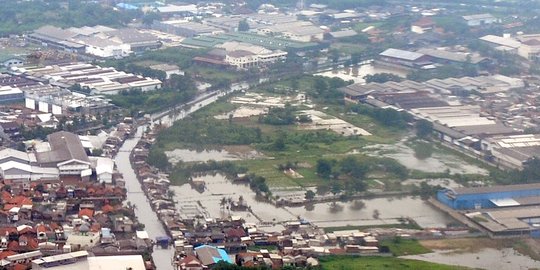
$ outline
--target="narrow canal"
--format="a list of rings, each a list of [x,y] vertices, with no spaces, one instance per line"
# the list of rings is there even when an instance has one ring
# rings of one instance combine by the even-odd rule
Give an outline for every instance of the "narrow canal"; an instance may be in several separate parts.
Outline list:
[[[145,229],[148,233],[149,237],[153,240],[158,236],[163,236],[167,235],[165,230],[157,215],[152,209],[148,200],[137,178],[134,170],[130,162],[130,154],[141,138],[146,126],[142,126],[137,129],[135,136],[125,141],[115,158],[116,164],[126,183],[127,195],[127,199],[136,206],[135,213],[139,221],[145,225]],[[179,120],[199,109],[216,101],[218,98],[227,94],[226,92],[220,92],[214,95],[202,95],[195,99],[187,110],[182,110],[177,114],[168,114],[159,121],[163,124],[168,126],[172,125],[175,121]],[[157,270],[173,270],[172,259],[174,255],[174,248],[165,249],[156,246],[152,254]],[[237,91],[248,88],[248,84],[233,84],[230,91]]]
[[[136,206],[135,213],[139,221],[145,225],[145,229],[148,233],[149,237],[154,240],[158,236],[162,236],[166,235],[165,229],[159,220],[156,213],[153,211],[139,182],[131,165],[129,157],[131,152],[141,138],[145,126],[143,126],[138,128],[135,136],[125,141],[115,159],[119,171],[123,176],[126,182],[127,194],[127,199]],[[173,248],[166,249],[156,246],[152,254],[156,266],[158,270],[174,269],[171,263],[174,253]]]

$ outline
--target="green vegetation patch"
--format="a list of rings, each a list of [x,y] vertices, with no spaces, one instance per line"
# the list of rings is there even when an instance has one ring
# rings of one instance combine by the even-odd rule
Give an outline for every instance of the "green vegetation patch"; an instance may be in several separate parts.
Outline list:
[[[468,269],[470,268],[439,264],[415,260],[404,259],[389,257],[364,257],[342,256],[331,256],[329,257],[322,257],[320,260],[323,270],[356,270],[360,269],[375,270],[400,270],[404,269],[419,270],[453,270]]]
[[[429,253],[433,251],[429,249],[420,244],[417,240],[411,239],[403,239],[399,237],[394,237],[396,238],[384,240],[380,242],[380,246],[387,246],[392,254],[395,256],[399,256],[412,255]]]

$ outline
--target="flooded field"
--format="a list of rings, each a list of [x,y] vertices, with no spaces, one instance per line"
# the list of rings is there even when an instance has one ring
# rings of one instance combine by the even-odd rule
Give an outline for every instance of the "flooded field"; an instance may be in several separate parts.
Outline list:
[[[335,77],[340,78],[347,81],[352,79],[356,83],[365,83],[364,77],[367,75],[371,75],[379,73],[389,73],[397,75],[401,77],[406,77],[408,71],[404,70],[401,70],[384,67],[372,63],[354,67],[349,67],[336,70],[328,71],[314,74],[327,77]]]
[[[423,159],[417,158],[413,149],[404,143],[404,139],[402,141],[396,144],[392,145],[383,144],[371,145],[362,148],[362,151],[371,156],[381,156],[395,159],[408,168],[411,169],[427,172],[439,173],[448,170],[452,173],[471,174],[477,174],[488,175],[488,171],[475,165],[468,163],[458,156],[434,151],[431,156]]]
[[[179,162],[180,160],[184,162],[206,162],[212,160],[218,161],[235,160],[240,160],[260,158],[264,156],[255,150],[251,149],[240,151],[233,151],[235,152],[224,150],[204,150],[200,151],[185,149],[176,149],[171,151],[165,151],[170,163],[175,164]]]
[[[338,202],[337,204],[323,203],[299,207],[276,207],[272,204],[260,200],[248,185],[234,184],[222,175],[209,175],[199,178],[205,182],[205,189],[201,192],[195,189],[189,184],[173,187],[176,195],[177,206],[182,215],[190,216],[219,217],[231,214],[244,217],[247,221],[260,224],[273,223],[279,223],[301,219],[305,219],[321,227],[328,227],[354,225],[368,225],[395,224],[399,223],[398,219],[402,217],[409,217],[413,219],[421,226],[428,228],[439,228],[444,227],[451,222],[449,218],[418,198],[414,198],[409,196],[400,198],[379,198],[363,200],[360,208],[358,203],[352,202]],[[222,198],[230,198],[235,202],[241,197],[251,209],[251,213],[247,211],[231,211],[221,205]],[[282,226],[277,225],[266,229],[281,230]],[[379,213],[378,217],[374,218],[374,211]],[[186,204],[191,206],[186,208]]]
[[[343,120],[329,115],[323,112],[315,110],[305,110],[300,113],[307,115],[311,118],[312,122],[308,124],[304,124],[300,127],[307,130],[331,130],[336,133],[345,136],[358,136],[356,135],[366,136],[373,135],[365,130],[359,127],[353,125]]]
[[[321,227],[332,227],[354,225],[368,225],[391,224],[396,224],[400,223],[398,219],[405,217],[411,218],[422,227],[427,228],[443,228],[452,221],[448,217],[420,199],[409,196],[398,198],[378,198],[362,200],[364,207],[360,208],[353,202],[338,202],[336,207],[331,203],[314,204],[312,208],[308,206],[304,207],[287,208],[293,213]],[[378,218],[374,218],[374,214],[377,210],[379,214]]]
[[[536,261],[527,256],[521,254],[511,248],[497,249],[488,248],[475,252],[464,252],[444,251],[438,250],[432,253],[418,255],[404,256],[403,258],[413,259],[445,264],[463,266],[478,269],[478,268],[483,269],[511,270],[518,269],[538,269],[540,266],[540,261]]]

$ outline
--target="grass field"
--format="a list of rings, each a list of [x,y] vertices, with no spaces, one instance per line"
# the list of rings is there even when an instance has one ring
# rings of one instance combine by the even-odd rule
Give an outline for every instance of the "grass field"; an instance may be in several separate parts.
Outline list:
[[[416,240],[410,239],[401,239],[397,238],[393,239],[384,240],[380,242],[380,246],[388,246],[391,253],[395,256],[414,255],[432,252],[432,250],[424,246]]]
[[[415,260],[403,259],[391,257],[327,257],[321,259],[322,270],[358,270],[362,269],[369,270],[399,270],[403,269],[418,270],[464,270],[469,268],[432,263]]]

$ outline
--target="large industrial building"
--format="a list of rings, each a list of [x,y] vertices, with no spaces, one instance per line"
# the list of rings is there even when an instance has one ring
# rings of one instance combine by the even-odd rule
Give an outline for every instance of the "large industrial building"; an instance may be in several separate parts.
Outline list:
[[[215,47],[226,50],[225,59],[226,63],[239,69],[248,69],[252,67],[258,67],[276,62],[285,59],[288,53],[280,50],[270,50],[260,46],[256,46],[251,44],[246,43],[234,42],[226,42],[222,44]]]
[[[540,202],[540,183],[536,184],[527,184],[500,186],[482,187],[447,189],[442,190],[437,193],[437,199],[441,202],[456,210],[465,210],[491,208],[513,206],[520,206],[519,199],[529,197],[538,197]]]
[[[69,63],[65,64],[53,65],[36,68],[19,68],[15,67],[14,70],[22,73],[26,76],[43,79],[54,85],[62,87],[69,87],[77,84],[81,87],[90,89],[93,94],[118,94],[120,91],[138,89],[144,92],[156,90],[161,88],[161,81],[156,79],[141,76],[123,72],[109,67],[101,67],[90,64],[82,63]]]
[[[359,83],[346,86],[340,89],[346,101],[353,102],[361,102],[379,108],[388,108],[407,112],[415,118],[430,121],[433,125],[433,131],[437,138],[451,147],[471,153],[479,157],[484,157],[489,160],[495,158],[497,163],[507,168],[522,168],[526,161],[523,155],[528,157],[538,148],[524,146],[536,146],[530,144],[537,141],[521,137],[520,149],[516,148],[518,143],[513,144],[513,147],[488,147],[490,138],[498,136],[513,136],[523,133],[519,130],[485,113],[479,105],[463,102],[457,96],[469,96],[472,91],[488,95],[505,95],[508,91],[524,87],[523,80],[500,75],[486,76],[439,79],[434,79],[421,83],[407,80],[400,82],[372,83],[364,84]]]
[[[35,150],[28,152],[24,152],[8,148],[0,150],[0,179],[12,182],[19,182],[26,183],[32,181],[72,181],[89,180],[93,174],[99,182],[112,183],[112,175],[114,172],[114,160],[104,157],[89,157],[86,149],[81,140],[81,137],[73,133],[61,131],[47,135],[47,142],[36,142],[34,145]]]
[[[497,136],[486,140],[486,141],[482,146],[483,150],[490,151],[494,162],[503,166],[518,169],[522,169],[531,158],[540,158],[540,135],[536,134],[525,134],[522,135]]]
[[[437,193],[437,200],[444,204],[459,212],[482,227],[491,237],[500,237],[531,236],[536,238],[540,237],[540,195],[540,183],[533,184],[524,184],[501,186],[462,188],[453,189],[449,188],[442,190]]]
[[[163,32],[184,37],[194,37],[219,34],[225,31],[221,29],[211,25],[207,25],[184,20],[170,20],[166,21],[153,21],[152,28]]]
[[[27,37],[28,40],[41,45],[76,53],[82,53],[94,56],[100,58],[119,58],[127,56],[132,53],[146,50],[159,48],[161,44],[152,34],[144,33],[132,28],[116,29],[104,26],[100,26],[75,28],[75,27],[64,29],[54,26],[46,25],[36,30]]]
[[[423,54],[415,52],[407,51],[399,49],[390,48],[386,50],[379,54],[379,61],[387,65],[411,68],[421,68],[425,66],[432,64],[428,59],[429,57]]]

